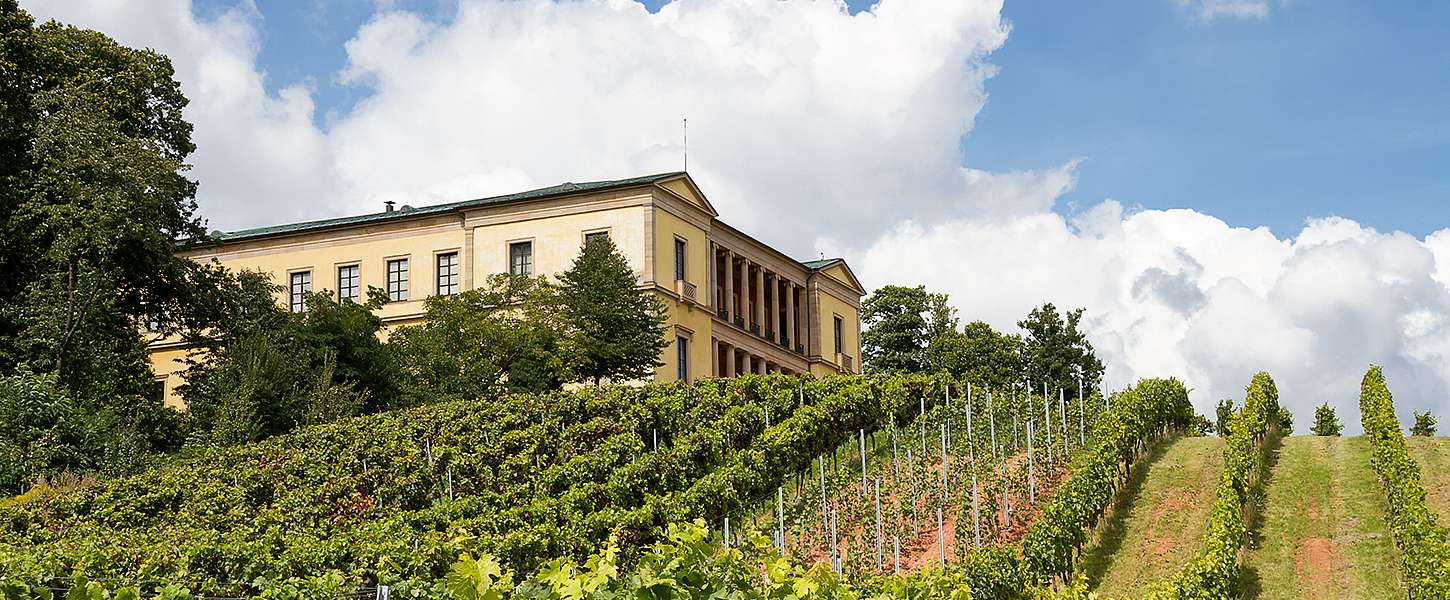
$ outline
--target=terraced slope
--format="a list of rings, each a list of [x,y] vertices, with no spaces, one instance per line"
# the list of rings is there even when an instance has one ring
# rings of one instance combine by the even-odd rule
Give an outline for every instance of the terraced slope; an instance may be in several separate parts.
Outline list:
[[[1203,538],[1204,528],[1223,467],[1224,440],[1216,437],[1182,437],[1163,445],[1135,472],[1098,536],[1084,551],[1083,568],[1095,590],[1103,597],[1129,597],[1142,590],[1145,582],[1162,581],[1172,576],[1191,556]]]
[[[1362,437],[1347,438],[1296,436],[1283,439],[1267,481],[1258,524],[1244,562],[1245,597],[1269,599],[1314,598],[1406,598],[1398,567],[1400,561],[1386,522],[1386,502],[1370,466],[1370,444]]]
[[[1406,440],[1408,450],[1411,456],[1420,466],[1422,481],[1426,490],[1428,505],[1435,514],[1440,525],[1450,525],[1450,437],[1411,437]]]

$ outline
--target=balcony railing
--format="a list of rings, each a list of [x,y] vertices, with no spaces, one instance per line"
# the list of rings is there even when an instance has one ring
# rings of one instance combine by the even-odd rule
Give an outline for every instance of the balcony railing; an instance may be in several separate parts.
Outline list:
[[[838,366],[840,366],[843,371],[849,373],[854,372],[853,360],[851,356],[841,353],[836,353],[836,362]]]
[[[698,302],[697,297],[697,286],[694,284],[685,280],[675,280],[675,290],[678,296],[682,299],[691,302]]]

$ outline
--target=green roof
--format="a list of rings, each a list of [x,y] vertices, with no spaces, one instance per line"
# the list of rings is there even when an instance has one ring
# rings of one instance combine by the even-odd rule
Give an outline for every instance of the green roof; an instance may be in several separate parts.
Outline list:
[[[811,271],[817,271],[831,266],[840,262],[844,262],[844,259],[840,258],[833,258],[829,259],[825,259],[800,262],[801,264]]]
[[[332,228],[389,221],[450,212],[457,210],[571,194],[658,183],[683,175],[683,170],[623,179],[577,183],[567,182],[552,186],[510,194],[414,208],[406,206],[395,210],[352,216],[262,227],[229,232],[215,233],[211,236],[211,241],[226,242],[320,230]]]

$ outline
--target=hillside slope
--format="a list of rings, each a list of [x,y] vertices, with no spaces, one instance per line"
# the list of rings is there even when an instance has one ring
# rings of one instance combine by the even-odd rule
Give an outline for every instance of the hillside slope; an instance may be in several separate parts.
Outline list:
[[[1261,514],[1253,543],[1244,558],[1245,598],[1403,598],[1407,595],[1400,576],[1398,555],[1386,522],[1387,505],[1370,465],[1370,446],[1366,438],[1298,436],[1284,438],[1266,484]]]
[[[1411,437],[1406,439],[1407,448],[1410,455],[1419,465],[1422,479],[1427,496],[1427,504],[1442,526],[1450,525],[1450,438],[1442,437]]]
[[[1124,597],[1140,590],[1143,582],[1161,581],[1173,576],[1199,546],[1223,466],[1224,440],[1216,437],[1182,437],[1163,445],[1145,460],[1142,467],[1134,473],[1099,533],[1083,551],[1083,569],[1097,592],[1105,597]]]

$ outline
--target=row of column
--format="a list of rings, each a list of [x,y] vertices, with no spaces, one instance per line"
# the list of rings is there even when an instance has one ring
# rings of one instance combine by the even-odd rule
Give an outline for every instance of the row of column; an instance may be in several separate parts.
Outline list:
[[[717,377],[731,377],[742,374],[793,373],[793,371],[783,367],[761,355],[751,353],[748,349],[737,347],[732,344],[712,338],[713,374]]]
[[[805,328],[802,316],[805,293],[805,287],[779,274],[766,270],[763,266],[726,248],[715,246],[712,255],[711,266],[716,308],[719,317],[772,342],[793,350],[805,344],[801,332]]]

